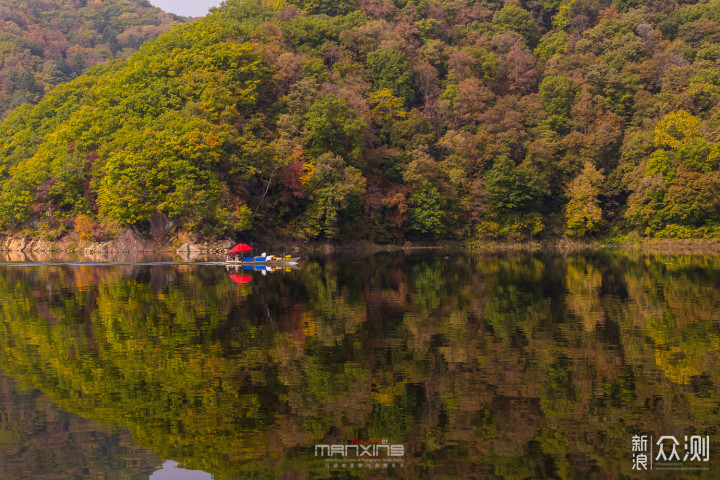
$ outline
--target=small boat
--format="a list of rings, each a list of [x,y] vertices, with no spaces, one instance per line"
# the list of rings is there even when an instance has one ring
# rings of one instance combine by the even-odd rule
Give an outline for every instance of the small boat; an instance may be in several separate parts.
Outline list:
[[[264,253],[259,256],[247,257],[243,256],[243,252],[251,251],[253,249],[249,245],[243,244],[238,244],[232,248],[229,252],[225,262],[228,265],[255,265],[278,266],[285,266],[296,265],[300,258],[288,255],[284,257],[280,257]]]
[[[226,258],[225,263],[228,265],[260,265],[273,266],[296,265],[300,259],[300,257],[293,257],[287,256],[284,258],[268,255],[269,256],[249,257],[236,258],[230,257]]]

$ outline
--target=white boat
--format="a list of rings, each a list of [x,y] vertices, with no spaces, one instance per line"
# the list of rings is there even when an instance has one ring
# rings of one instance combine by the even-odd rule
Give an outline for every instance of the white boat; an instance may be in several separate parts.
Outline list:
[[[247,257],[243,256],[243,252],[247,252],[252,250],[251,246],[244,244],[238,244],[230,250],[226,259],[226,265],[268,265],[273,266],[296,265],[300,257],[291,257],[289,254],[284,257],[279,257],[272,255],[267,255],[264,251],[261,256]]]

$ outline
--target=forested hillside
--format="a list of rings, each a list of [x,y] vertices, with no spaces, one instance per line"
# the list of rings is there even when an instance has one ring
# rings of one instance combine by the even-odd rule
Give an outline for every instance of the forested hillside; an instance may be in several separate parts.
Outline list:
[[[163,214],[174,227],[205,236],[270,232],[286,237],[321,239],[365,238],[378,242],[449,238],[466,239],[637,234],[666,237],[720,236],[720,106],[720,0],[686,3],[669,0],[542,0],[523,3],[461,0],[416,1],[364,0],[228,1],[214,13],[196,23],[181,25],[142,47],[130,59],[102,66],[50,92],[36,107],[19,107],[0,126],[0,225],[3,229],[56,237],[73,230],[83,238],[104,238],[132,225],[146,229],[151,215]]]
[[[90,67],[114,58],[127,57],[145,41],[156,37],[178,22],[178,18],[153,7],[145,0],[1,0],[0,5],[0,119],[9,111],[23,103],[37,103],[44,93],[59,84],[70,80],[85,72]]]

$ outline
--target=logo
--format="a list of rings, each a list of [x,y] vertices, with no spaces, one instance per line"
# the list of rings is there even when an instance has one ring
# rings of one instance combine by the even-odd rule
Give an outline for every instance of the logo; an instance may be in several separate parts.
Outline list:
[[[314,449],[314,457],[325,459],[325,468],[365,468],[369,469],[390,468],[402,468],[404,464],[405,448],[404,444],[392,444],[386,439],[356,439],[344,444],[315,444]]]
[[[674,436],[662,435],[656,441],[651,435],[633,435],[632,444],[633,459],[632,470],[709,470],[704,464],[709,462],[710,448],[709,436],[694,435],[689,437],[685,435],[682,443]]]

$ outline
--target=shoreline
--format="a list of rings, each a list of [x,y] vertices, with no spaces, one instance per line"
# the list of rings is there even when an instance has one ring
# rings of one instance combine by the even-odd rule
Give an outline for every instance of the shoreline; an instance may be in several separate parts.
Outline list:
[[[345,253],[364,254],[387,252],[434,250],[443,251],[460,251],[484,253],[516,251],[532,252],[554,251],[566,254],[589,250],[610,249],[633,250],[651,254],[707,255],[720,253],[720,239],[672,239],[638,238],[631,241],[624,239],[620,241],[608,240],[604,241],[590,240],[583,241],[560,238],[537,241],[465,241],[446,241],[441,243],[409,242],[402,244],[376,244],[367,240],[354,240],[336,243],[270,239],[259,239],[251,242],[258,245],[257,250],[275,254],[312,255],[328,255]],[[129,229],[115,239],[104,242],[83,241],[70,235],[56,241],[44,239],[0,233],[0,253],[23,253],[31,257],[41,254],[47,255],[82,256],[109,258],[131,255],[150,257],[177,257],[185,259],[210,256],[222,256],[235,242],[230,239],[207,241],[192,240],[183,235],[168,239],[151,239],[144,237],[132,229]]]
[[[640,251],[644,253],[661,254],[720,254],[720,239],[672,239],[640,238],[633,241],[624,240],[620,241],[600,241],[594,240],[582,241],[567,239],[550,239],[542,241],[514,242],[486,242],[481,245],[469,245],[468,250],[485,252],[500,251],[559,251],[563,253],[571,253],[588,250],[613,249],[627,251]]]

